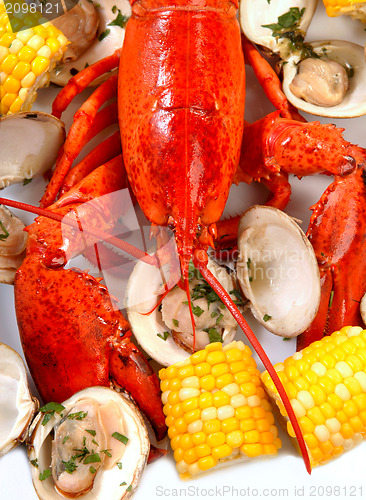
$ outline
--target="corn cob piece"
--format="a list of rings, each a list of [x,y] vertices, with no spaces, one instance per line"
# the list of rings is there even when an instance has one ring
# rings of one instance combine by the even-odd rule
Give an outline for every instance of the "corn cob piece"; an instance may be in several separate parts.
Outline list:
[[[68,41],[62,33],[49,22],[35,26],[34,16],[39,16],[38,22],[48,21],[37,13],[29,15],[29,19],[19,13],[19,29],[23,26],[31,25],[35,27],[13,32],[2,0],[0,0],[0,115],[29,110],[36,97],[36,89],[49,84],[49,73],[53,68],[55,64],[62,56],[66,48]],[[17,18],[12,25],[16,25]]]
[[[326,12],[328,16],[333,17],[344,15],[348,15],[363,22],[366,22],[366,3],[362,0],[322,0],[326,8]]]
[[[160,370],[159,374],[161,381],[162,398],[168,431],[178,471],[182,479],[189,479],[220,464],[239,459],[247,459],[265,455],[275,455],[281,444],[269,401],[261,384],[260,373],[252,356],[250,348],[239,341],[224,346],[220,342],[208,344],[203,350],[195,352],[185,361]]]
[[[366,434],[366,331],[359,327],[344,327],[288,358],[282,363],[275,364],[275,368],[287,393],[303,434],[309,454],[312,467],[322,464],[350,449],[361,441]],[[262,379],[271,398],[275,400],[291,437],[295,436],[285,410],[268,372],[263,372]]]

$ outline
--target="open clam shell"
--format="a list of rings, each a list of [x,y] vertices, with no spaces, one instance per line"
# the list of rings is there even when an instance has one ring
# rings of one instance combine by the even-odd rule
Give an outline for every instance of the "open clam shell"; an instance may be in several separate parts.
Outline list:
[[[0,445],[0,457],[4,455],[18,444],[26,439],[28,428],[33,417],[39,406],[37,400],[31,396],[28,385],[26,371],[21,357],[10,347],[0,342]]]
[[[45,413],[39,413],[33,423],[31,428],[30,437],[27,443],[29,459],[36,466],[32,466],[32,478],[37,494],[41,500],[51,500],[62,499],[66,497],[72,498],[76,496],[88,500],[105,498],[109,500],[115,500],[126,499],[132,495],[137,487],[146,464],[150,446],[146,427],[141,415],[128,396],[106,387],[92,387],[76,393],[61,405],[65,408],[60,412],[55,412],[44,426]],[[110,447],[108,443],[106,450],[116,462],[110,467],[103,467],[93,473],[99,462],[95,461],[88,461],[86,473],[94,476],[91,489],[84,493],[72,494],[62,494],[55,488],[54,471],[51,475],[50,469],[54,448],[51,452],[53,438],[62,422],[76,422],[82,423],[83,415],[76,416],[70,413],[76,405],[91,400],[102,407],[104,405],[116,404],[119,409],[123,423],[123,437],[128,439],[123,448],[122,456],[113,457],[113,450],[109,453]],[[72,473],[66,474],[68,482],[73,480],[73,475],[77,473],[81,463],[87,460],[83,457],[79,462],[79,458],[72,460],[74,467],[67,469]],[[98,449],[101,445],[93,440],[95,449],[85,453],[86,458],[97,451],[101,456],[105,451]],[[75,438],[68,431],[60,442],[59,446],[66,446],[67,441]],[[97,438],[98,434],[94,435],[95,428],[84,430],[82,435]],[[115,429],[115,422],[112,428],[106,430],[111,436]],[[77,450],[82,452],[83,445]],[[50,472],[45,474],[45,470]]]
[[[28,234],[24,230],[25,226],[22,221],[3,205],[0,205],[0,283],[13,284],[16,271],[22,263],[25,257],[25,252]]]
[[[10,115],[6,115],[0,118],[0,149],[1,153],[0,158],[0,189],[12,184],[22,182],[35,176],[43,174],[52,167],[57,157],[59,150],[65,139],[65,128],[63,122],[55,117],[46,113],[40,112],[25,112]]]
[[[130,277],[126,292],[126,305],[128,317],[134,335],[141,346],[147,354],[163,366],[168,366],[174,363],[182,361],[189,357],[190,353],[173,340],[169,327],[164,323],[162,314],[156,306],[162,291],[162,273],[169,266],[164,266],[162,271],[150,265],[140,261],[136,265]],[[232,292],[235,287],[233,279],[226,270],[209,258],[208,267],[227,291]],[[225,345],[233,340],[237,329],[237,324],[234,319],[231,326],[224,327],[222,335],[222,340]],[[187,318],[190,323],[189,312]],[[183,300],[187,300],[186,295]],[[196,305],[193,300],[192,305]]]
[[[238,239],[239,259],[237,263],[237,278],[244,294],[250,300],[250,308],[254,316],[267,330],[280,336],[289,337],[299,335],[308,327],[316,315],[320,301],[320,279],[318,266],[314,251],[306,236],[296,222],[282,211],[268,206],[254,206],[245,212],[240,221],[238,233]]]
[[[68,82],[70,78],[80,71],[105,57],[109,56],[122,47],[124,38],[125,28],[125,24],[122,20],[121,16],[130,17],[131,13],[131,7],[128,0],[120,0],[118,3],[113,0],[104,0],[94,4],[99,15],[99,24],[96,37],[87,50],[76,59],[69,62],[62,62],[57,64],[50,75],[51,82],[64,87]],[[102,81],[110,76],[108,72],[104,77],[100,77],[93,82],[93,85],[99,85]]]

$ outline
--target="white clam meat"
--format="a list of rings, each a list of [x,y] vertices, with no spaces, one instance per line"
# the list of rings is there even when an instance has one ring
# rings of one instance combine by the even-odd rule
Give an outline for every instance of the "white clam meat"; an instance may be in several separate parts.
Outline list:
[[[51,82],[62,86],[66,85],[70,78],[82,70],[105,57],[109,56],[122,47],[124,38],[125,28],[125,24],[131,13],[131,8],[128,0],[122,0],[118,2],[114,0],[104,0],[100,2],[91,2],[91,5],[84,7],[87,9],[93,9],[97,15],[97,20],[95,20],[95,14],[92,15],[94,23],[90,23],[90,16],[84,14],[83,10],[77,11],[75,10],[78,6],[56,20],[56,23],[62,31],[62,25],[66,25],[66,31],[65,35],[67,36],[69,27],[68,24],[72,22],[74,26],[73,33],[68,36],[75,40],[71,45],[70,50],[65,52],[64,60],[57,64],[50,75]],[[93,85],[99,85],[99,83],[108,77],[110,73],[105,76],[97,79],[93,82]],[[88,45],[86,48],[83,43],[88,37]],[[95,37],[90,36],[95,28]],[[83,0],[83,2],[90,4],[89,0]],[[78,12],[82,13],[78,20]]]
[[[26,371],[22,359],[15,351],[5,344],[0,343],[0,457],[25,440],[30,422],[38,408],[38,401],[31,396],[28,385]]]
[[[63,122],[51,115],[41,112],[26,112],[9,115],[6,115],[0,118],[0,149],[1,153],[0,158],[0,189],[12,184],[21,182],[43,174],[52,167],[57,157],[59,150],[65,139],[65,128]]]
[[[13,284],[16,271],[22,263],[24,259],[27,240],[27,234],[24,230],[25,227],[22,221],[4,206],[0,205],[0,283]]]
[[[240,221],[238,233],[238,239],[239,259],[237,263],[237,278],[244,294],[250,302],[250,308],[254,316],[267,330],[280,336],[289,337],[299,335],[310,325],[316,314],[320,303],[320,282],[319,271],[314,251],[306,236],[296,222],[282,211],[268,206],[254,206],[245,212]]]
[[[32,478],[37,494],[41,500],[53,500],[65,498],[101,499],[116,500],[125,499],[132,495],[138,484],[146,463],[150,447],[146,426],[141,415],[128,396],[106,387],[92,387],[79,392],[71,397],[52,413],[51,418],[45,423],[45,413],[39,413],[33,423],[28,443],[28,452],[30,463],[38,465],[32,467]]]
[[[309,77],[308,82],[303,82],[303,87],[307,87],[305,91],[309,96],[306,100],[294,91],[294,83],[298,77],[299,68],[308,60],[304,59],[301,63],[299,54],[294,54],[288,59],[288,63],[283,68],[283,89],[286,96],[295,107],[303,111],[314,115],[338,118],[348,118],[360,116],[366,113],[366,96],[364,90],[364,83],[366,79],[366,66],[363,47],[349,42],[334,40],[311,43],[314,51],[321,59],[309,59],[307,64]],[[322,68],[330,65],[326,70],[315,71],[316,66],[320,67],[322,61]],[[351,77],[343,76],[347,69]],[[336,99],[338,92],[341,92],[341,99]],[[333,63],[338,64],[335,68]],[[343,68],[343,75],[340,74]]]
[[[193,332],[186,292],[177,286],[172,289],[163,300],[160,308],[156,307],[162,290],[162,271],[141,261],[136,264],[129,280],[126,293],[126,305],[128,317],[133,332],[137,340],[146,353],[163,366],[168,366],[173,363],[182,361],[188,357],[193,347]],[[201,349],[210,342],[219,340],[226,344],[232,341],[237,329],[237,323],[221,301],[216,300],[212,302],[208,301],[204,288],[209,286],[204,281],[192,276],[190,283],[191,296],[196,335],[195,340],[195,350]],[[227,291],[232,293],[235,288],[234,278],[221,266],[209,259],[208,267]]]

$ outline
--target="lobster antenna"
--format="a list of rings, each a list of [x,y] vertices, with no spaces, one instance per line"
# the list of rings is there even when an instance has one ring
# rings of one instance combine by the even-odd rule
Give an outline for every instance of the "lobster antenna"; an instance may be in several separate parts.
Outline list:
[[[304,438],[293,409],[282,383],[270,360],[256,337],[230,296],[207,267],[207,255],[205,251],[201,250],[196,250],[193,255],[193,259],[195,267],[200,270],[203,277],[217,294],[240,326],[270,375],[278,391],[288,415],[294,430],[307,471],[311,475],[311,466],[309,457]]]
[[[128,243],[123,241],[118,238],[103,231],[83,223],[82,228],[80,226],[78,219],[76,220],[68,216],[53,212],[51,210],[45,209],[20,202],[0,197],[0,204],[1,204],[32,213],[39,216],[43,216],[68,225],[74,228],[88,233],[101,240],[104,240],[130,255],[138,259],[151,265],[157,266],[158,264],[156,258]]]

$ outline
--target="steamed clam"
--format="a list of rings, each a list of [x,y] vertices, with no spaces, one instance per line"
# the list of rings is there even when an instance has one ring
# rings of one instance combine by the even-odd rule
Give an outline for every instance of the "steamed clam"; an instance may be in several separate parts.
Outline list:
[[[10,115],[6,115],[0,118],[0,126],[1,130],[0,139],[0,149],[1,153],[0,162],[0,189],[15,183],[27,181],[37,175],[42,175],[54,165],[58,152],[64,141],[65,137],[65,128],[63,122],[55,117],[49,114],[41,112],[23,112]]]
[[[160,270],[141,261],[135,267],[128,283],[126,294],[126,304],[128,316],[135,337],[146,353],[162,365],[167,366],[173,363],[186,359],[193,350],[193,343],[196,351],[211,342],[220,341],[226,344],[232,341],[237,329],[237,323],[215,293],[201,277],[195,267],[190,265],[190,289],[196,334],[194,343],[192,326],[186,292],[175,286],[164,298],[158,308],[159,297],[163,293]],[[208,267],[227,291],[232,294],[238,293],[233,275],[209,258]],[[144,286],[145,282],[150,284],[149,289]]]
[[[0,342],[0,448],[0,457],[4,455],[18,444],[26,439],[28,428],[33,417],[39,406],[38,401],[31,396],[28,385],[26,371],[21,357],[10,347]]]
[[[245,34],[251,41],[280,56],[283,73],[283,90],[288,100],[298,109],[314,115],[337,118],[350,118],[366,114],[366,99],[364,91],[364,84],[366,76],[366,67],[363,47],[346,41],[328,40],[305,43],[306,32],[316,7],[316,1],[302,0],[295,2],[273,2],[269,4],[264,0],[259,0],[253,9],[253,3],[249,0],[245,0],[241,3],[240,18],[242,28]]]
[[[24,259],[27,240],[27,234],[24,230],[25,227],[22,221],[4,206],[0,205],[0,283],[13,284],[16,271],[22,263]]]
[[[26,370],[21,357],[7,345],[0,343],[0,457],[9,451],[20,442],[26,441],[34,486],[40,500],[51,500],[80,497],[85,499],[106,498],[110,500],[118,500],[130,497],[137,487],[146,464],[150,447],[147,430],[143,418],[129,396],[107,387],[91,387],[77,393],[62,404],[49,403],[42,407],[37,415],[33,418],[39,407],[38,400],[32,397],[28,387]]]
[[[130,3],[126,0],[122,0],[117,3],[113,0],[104,0],[100,2],[95,2],[88,0],[80,0],[78,5],[62,16],[52,21],[65,35],[72,42],[64,54],[63,59],[56,65],[51,74],[51,82],[62,86],[66,85],[69,79],[84,68],[110,55],[122,47],[126,23],[131,13]],[[97,86],[101,81],[101,77],[92,84]]]
[[[257,320],[269,331],[283,337],[292,337],[300,334],[310,325],[316,314],[320,303],[320,282],[319,271],[314,251],[308,239],[294,220],[283,212],[272,207],[266,206],[254,206],[245,212],[240,221],[238,233],[238,240],[239,258],[236,269],[238,281],[244,294],[250,302],[250,309]]]

